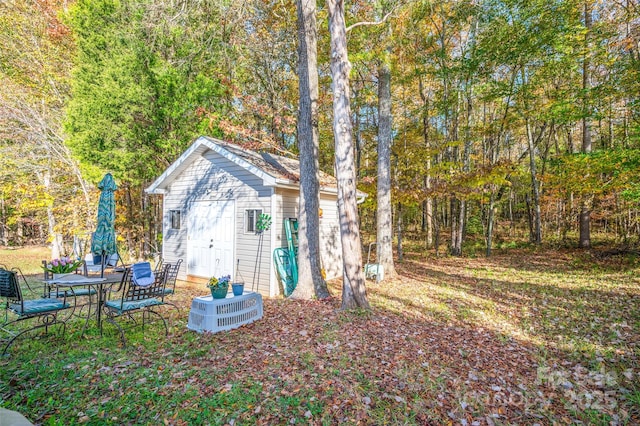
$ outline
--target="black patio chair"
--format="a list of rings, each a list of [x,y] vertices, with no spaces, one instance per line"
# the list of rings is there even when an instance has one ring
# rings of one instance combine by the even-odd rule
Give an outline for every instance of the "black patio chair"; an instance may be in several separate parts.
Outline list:
[[[116,269],[118,264],[121,263],[124,268],[124,264],[118,253],[116,253],[106,256],[96,256],[92,253],[87,253],[84,258],[83,262],[83,272],[85,276],[92,274],[104,274],[104,269]]]
[[[115,290],[112,294],[120,296],[116,298],[106,301],[103,308],[105,314],[106,320],[117,327],[120,333],[122,344],[126,347],[126,342],[124,329],[115,319],[125,317],[131,320],[135,326],[137,323],[133,315],[139,312],[142,317],[142,329],[150,318],[150,314],[153,314],[162,320],[165,330],[165,335],[168,335],[168,328],[167,323],[163,316],[153,308],[164,305],[165,271],[163,270],[155,274],[153,283],[147,286],[137,285],[133,277],[132,267],[127,267],[125,271],[119,288]]]
[[[165,277],[165,287],[164,291],[165,297],[175,294],[175,290],[177,278],[183,260],[179,259],[176,263],[164,263],[163,266]],[[181,308],[176,304],[172,302],[165,300],[165,304],[172,306],[177,309],[178,312],[181,312]]]
[[[157,273],[163,269],[165,265],[164,260],[162,257],[159,257],[156,263],[155,262],[154,273]]]
[[[34,291],[29,285],[19,268],[8,269],[3,266],[0,270],[0,298],[4,299],[3,305],[5,312],[4,319],[0,326],[1,334],[10,336],[2,339],[7,341],[3,348],[2,356],[6,355],[8,348],[21,336],[26,333],[44,327],[46,335],[50,327],[57,324],[62,324],[62,337],[66,330],[66,322],[73,313],[75,303],[69,303],[69,299],[74,296],[72,290],[69,294],[65,293],[60,297],[46,297],[25,298],[21,287],[23,283],[30,295],[44,293]],[[35,324],[22,330],[17,324],[27,320],[34,320]],[[65,309],[69,313],[63,318],[59,318],[59,313]]]

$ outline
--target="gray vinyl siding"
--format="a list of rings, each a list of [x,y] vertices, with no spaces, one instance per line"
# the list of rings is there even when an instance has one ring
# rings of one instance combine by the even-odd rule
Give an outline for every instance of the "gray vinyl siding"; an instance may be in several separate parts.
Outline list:
[[[284,225],[284,220],[288,218],[297,218],[298,214],[299,201],[298,200],[298,192],[293,190],[285,190],[281,189],[277,191],[278,196],[277,203],[277,211],[280,212],[278,223],[276,224],[276,235],[277,241],[273,248],[280,247],[288,247]]]
[[[265,232],[261,237],[254,233],[245,233],[245,210],[250,209],[260,209],[263,213],[271,214],[270,198],[272,189],[263,185],[262,180],[243,168],[212,151],[207,151],[180,174],[166,190],[164,197],[164,221],[163,256],[169,263],[182,257],[184,261],[178,279],[187,279],[187,251],[188,219],[190,208],[195,201],[216,201],[235,200],[235,256],[234,269],[237,265],[236,277],[244,281],[246,290],[253,290],[269,295],[269,288],[271,240],[269,232]],[[170,230],[170,210],[181,210],[181,230]],[[262,254],[258,256],[261,242]]]
[[[284,227],[284,218],[297,218],[298,204],[298,191],[278,189],[276,191],[276,207],[275,207],[277,214],[272,216],[274,220],[272,225],[275,230],[275,239],[271,253],[273,253],[273,249],[280,247],[287,247],[288,245],[286,237],[286,233]],[[275,294],[283,294],[282,285],[277,277],[277,273],[274,274],[276,290]]]
[[[323,216],[320,220],[320,247],[322,263],[326,273],[326,279],[332,279],[342,276],[342,257],[337,206],[337,198],[333,195],[322,194],[320,198],[320,206],[323,211]],[[278,222],[273,224],[276,226],[276,240],[274,247],[287,247],[286,234],[284,228],[284,219],[291,217],[297,218],[298,206],[298,191],[292,190],[278,190],[277,210],[283,214]]]
[[[327,280],[342,276],[342,254],[337,203],[337,199],[335,196],[321,195],[320,200],[320,207],[323,211],[323,216],[320,220],[320,249]]]

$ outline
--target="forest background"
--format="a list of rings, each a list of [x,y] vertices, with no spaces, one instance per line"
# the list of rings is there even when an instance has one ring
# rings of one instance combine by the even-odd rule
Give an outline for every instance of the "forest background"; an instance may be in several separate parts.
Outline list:
[[[526,0],[380,1],[347,2],[348,47],[351,63],[351,100],[358,187],[372,195],[359,207],[363,235],[375,235],[379,72],[390,69],[393,139],[390,171],[398,253],[401,259],[403,237],[421,241],[422,247],[455,254],[533,242],[589,247],[596,235],[610,242],[637,245],[640,232],[638,215],[640,150],[640,8],[635,0]],[[144,194],[144,189],[201,134],[210,135],[254,149],[296,155],[296,117],[298,109],[296,11],[293,0],[193,0],[189,1],[129,0],[8,0],[0,4],[0,246],[51,242],[55,252],[68,253],[74,235],[86,240],[93,229],[98,193],[95,185],[107,170],[113,173],[120,187],[117,193],[117,228],[121,250],[138,259],[158,251],[161,240],[161,199]],[[326,11],[321,1],[318,10],[319,124],[320,168],[332,174],[334,169],[329,42]]]

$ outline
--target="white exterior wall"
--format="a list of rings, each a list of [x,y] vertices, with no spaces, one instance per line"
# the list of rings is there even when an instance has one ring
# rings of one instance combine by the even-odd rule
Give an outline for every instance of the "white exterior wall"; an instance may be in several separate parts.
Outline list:
[[[339,229],[339,221],[337,207],[337,199],[335,195],[321,194],[320,199],[320,207],[323,211],[323,216],[320,220],[320,248],[321,260],[326,273],[326,279],[333,279],[342,276],[342,254]],[[281,247],[287,247],[286,235],[283,220],[290,217],[297,218],[299,202],[298,191],[292,190],[278,189],[276,192],[276,212],[282,212],[278,220],[274,220],[273,226],[275,227],[276,240],[274,242],[274,248]]]
[[[255,290],[266,295],[272,294],[271,281],[272,272],[271,251],[272,233],[266,232],[261,236],[245,232],[245,213],[247,209],[261,209],[263,213],[272,214],[271,199],[273,188],[264,186],[261,179],[243,168],[212,151],[207,151],[182,173],[166,188],[163,205],[164,214],[163,257],[168,262],[173,262],[182,257],[184,261],[178,277],[184,281],[187,277],[187,251],[188,217],[191,205],[196,201],[209,200],[216,201],[235,200],[235,239],[234,243],[235,255],[234,268],[238,265],[234,278],[244,281],[246,290]],[[171,223],[170,210],[179,210],[181,214],[181,228],[177,230],[170,229]]]
[[[342,277],[342,270],[343,266],[342,257],[342,251],[340,235],[339,216],[338,211],[337,200],[336,196],[320,195],[320,207],[323,211],[323,216],[320,220],[320,247],[323,265],[326,273],[326,279],[330,279]]]

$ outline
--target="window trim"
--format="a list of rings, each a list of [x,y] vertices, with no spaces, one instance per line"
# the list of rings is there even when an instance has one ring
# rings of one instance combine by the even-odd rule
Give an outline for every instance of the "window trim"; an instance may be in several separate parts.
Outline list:
[[[169,229],[173,230],[177,230],[181,229],[181,221],[182,217],[181,210],[175,209],[171,209],[173,210],[169,210],[169,223],[170,227]],[[176,223],[177,221],[177,227],[176,225],[175,227]]]
[[[257,234],[257,223],[261,214],[263,213],[263,209],[245,209],[244,220],[244,232],[247,234]],[[251,215],[253,216],[250,223],[250,219]]]

